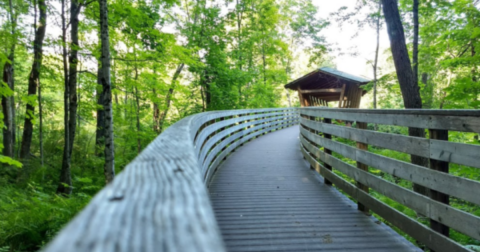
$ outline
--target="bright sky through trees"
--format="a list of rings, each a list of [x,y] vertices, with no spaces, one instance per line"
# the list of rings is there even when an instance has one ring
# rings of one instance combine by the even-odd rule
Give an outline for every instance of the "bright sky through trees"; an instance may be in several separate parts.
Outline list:
[[[321,0],[312,1],[318,8],[319,15],[324,18],[328,18],[332,24],[322,31],[328,42],[332,44],[335,49],[332,53],[337,69],[343,71],[356,75],[362,75],[371,78],[373,77],[372,65],[366,63],[373,60],[376,46],[374,39],[376,35],[376,31],[373,26],[365,25],[360,32],[356,25],[348,23],[341,23],[335,20],[335,18],[330,15],[338,10],[345,5],[351,11],[356,4],[355,0],[337,0],[333,1]],[[390,47],[386,28],[384,25],[381,30],[380,39],[380,52],[383,52]]]

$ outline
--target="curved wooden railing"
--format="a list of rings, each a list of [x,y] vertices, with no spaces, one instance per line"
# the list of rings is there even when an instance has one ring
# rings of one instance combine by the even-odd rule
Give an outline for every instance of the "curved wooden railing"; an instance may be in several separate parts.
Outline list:
[[[480,205],[480,182],[449,174],[449,162],[469,167],[480,168],[480,145],[457,143],[448,141],[448,131],[455,131],[480,133],[480,111],[466,110],[375,110],[312,108],[301,108],[300,113],[301,117],[301,150],[313,169],[319,171],[327,184],[333,184],[356,200],[360,210],[367,212],[371,210],[418,241],[436,251],[471,251],[448,238],[450,228],[456,230],[476,240],[480,240],[480,217],[449,205],[449,197],[473,207]],[[402,126],[429,129],[429,138],[410,137],[398,134],[390,134],[367,130],[367,123]],[[416,165],[367,151],[368,145],[419,156],[429,159],[429,168]],[[430,219],[430,227],[422,224],[374,197],[369,192],[369,188]],[[385,180],[380,176],[370,173],[368,166],[397,178],[407,180],[430,189],[429,196],[425,196],[395,183]],[[333,124],[335,118],[337,122],[344,121],[356,121],[356,128],[347,127]],[[356,142],[356,147],[336,140]],[[349,181],[341,177],[351,177]],[[332,168],[340,173],[332,172]],[[342,155],[347,161],[341,160]]]
[[[193,251],[226,251],[217,225],[206,189],[206,185],[223,159],[242,144],[261,135],[287,127],[298,123],[297,109],[288,109],[265,109],[207,112],[185,118],[171,126],[156,139],[107,186],[94,197],[89,205],[63,229],[53,241],[46,247],[45,251]]]

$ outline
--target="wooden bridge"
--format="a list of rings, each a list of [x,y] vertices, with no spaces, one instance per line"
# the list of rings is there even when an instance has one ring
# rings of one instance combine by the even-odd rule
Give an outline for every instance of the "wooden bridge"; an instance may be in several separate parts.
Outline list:
[[[449,238],[450,229],[465,234],[473,240],[480,240],[480,217],[463,210],[480,205],[480,182],[448,174],[449,162],[480,169],[480,145],[448,142],[448,131],[480,133],[480,111],[442,110],[366,110],[311,107],[302,108],[225,111],[201,113],[184,119],[169,128],[145,149],[112,183],[102,190],[80,214],[46,247],[45,251],[422,251],[392,229],[399,230],[434,251],[471,251]],[[366,129],[369,123],[429,129],[429,139],[377,132]],[[429,167],[423,167],[370,152],[368,146],[416,155],[429,159]],[[429,188],[428,197],[410,189],[384,179],[373,170]],[[406,215],[372,195],[382,195],[425,217],[426,223]],[[468,206],[462,209],[449,206],[449,198]],[[340,121],[355,121],[356,128],[341,126]],[[388,225],[371,216],[372,212],[381,217]]]

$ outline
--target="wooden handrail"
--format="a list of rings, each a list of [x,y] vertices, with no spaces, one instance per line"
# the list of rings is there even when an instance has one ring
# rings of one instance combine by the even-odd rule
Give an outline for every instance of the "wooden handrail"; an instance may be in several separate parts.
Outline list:
[[[357,200],[360,208],[373,211],[398,228],[435,251],[470,251],[448,237],[449,227],[480,241],[480,217],[450,206],[448,198],[452,196],[480,205],[480,182],[448,174],[448,162],[479,168],[480,149],[479,145],[448,142],[448,130],[480,133],[480,110],[376,110],[354,109],[302,108],[300,114],[302,152],[311,165],[329,181]],[[368,130],[366,126],[353,128],[326,123],[325,120],[346,120],[361,123],[372,123],[422,128],[430,130],[429,139],[377,132]],[[430,162],[430,168],[420,166],[383,156],[368,151],[367,145],[398,151],[428,158]],[[382,202],[368,193],[369,188],[431,219],[431,227],[429,228]],[[429,197],[400,186],[368,172],[369,166],[396,177],[430,188],[431,192]],[[332,136],[361,143],[358,147],[335,141],[324,136]],[[356,167],[334,156],[332,152],[357,162]],[[357,187],[331,170],[332,168],[353,179]]]
[[[266,133],[281,129],[298,123],[298,114],[295,108],[275,109],[234,110],[202,113],[185,118],[171,126],[159,136],[115,178],[112,184],[108,185],[95,196],[87,207],[76,216],[56,237],[45,249],[45,251],[161,251],[226,251],[213,212],[205,185],[211,178],[223,159],[236,148],[245,142]]]
[[[415,109],[393,110],[373,109],[375,110],[359,109],[348,109],[326,108],[310,107],[312,108],[302,108],[302,114],[306,116],[321,117],[330,118],[340,120],[366,122],[379,124],[403,126],[430,129],[438,129],[467,132],[480,132],[480,110],[427,110]]]

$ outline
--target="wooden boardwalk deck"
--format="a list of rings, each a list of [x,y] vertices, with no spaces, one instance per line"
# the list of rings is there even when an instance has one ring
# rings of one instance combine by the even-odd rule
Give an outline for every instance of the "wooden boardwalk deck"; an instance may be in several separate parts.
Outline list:
[[[356,204],[331,187],[324,184],[320,175],[309,169],[309,165],[303,159],[299,148],[299,128],[296,126],[265,135],[246,144],[228,157],[220,167],[209,186],[210,196],[223,238],[229,251],[422,251],[375,218],[364,215],[356,209]]]

